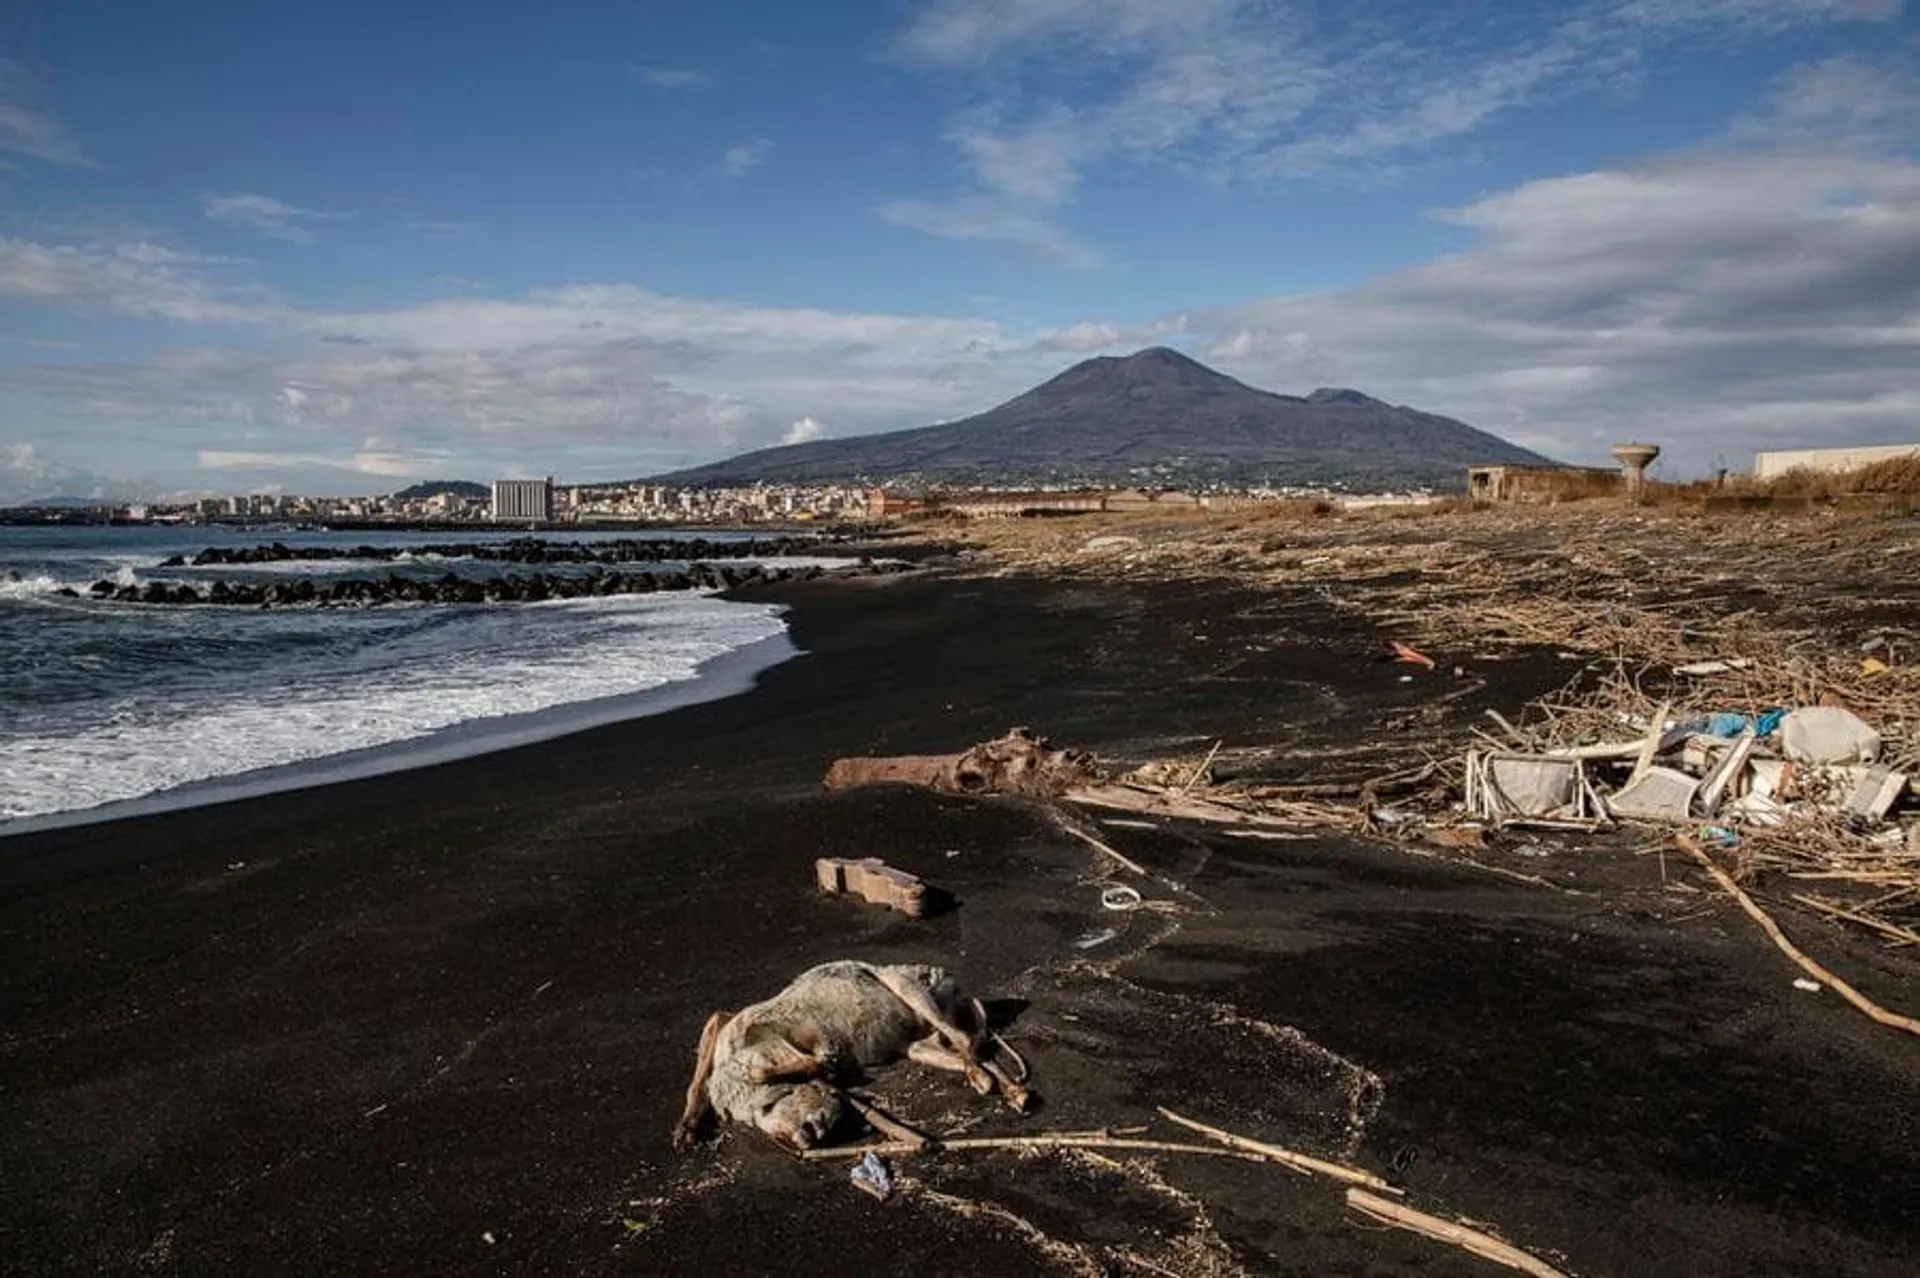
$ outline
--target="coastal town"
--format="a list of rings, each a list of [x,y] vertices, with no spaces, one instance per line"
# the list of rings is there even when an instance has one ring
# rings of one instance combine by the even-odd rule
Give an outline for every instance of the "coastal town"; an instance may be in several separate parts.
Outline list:
[[[1266,488],[1114,489],[1069,486],[1004,488],[982,486],[892,489],[849,483],[813,485],[761,484],[733,487],[676,487],[659,484],[559,484],[550,479],[511,479],[485,485],[463,482],[424,484],[388,495],[329,496],[259,493],[120,503],[65,503],[0,509],[0,522],[91,524],[286,524],[324,526],[380,525],[604,527],[862,523],[932,512],[977,516],[1189,508],[1222,510],[1282,500],[1325,500],[1345,507],[1420,502],[1434,498],[1430,490],[1359,494],[1317,484]]]

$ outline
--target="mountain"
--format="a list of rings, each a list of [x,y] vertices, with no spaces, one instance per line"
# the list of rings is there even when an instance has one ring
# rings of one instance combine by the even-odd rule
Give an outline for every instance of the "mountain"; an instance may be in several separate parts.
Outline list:
[[[902,482],[1017,485],[1055,483],[1186,485],[1207,482],[1288,485],[1339,484],[1358,489],[1416,486],[1460,487],[1469,464],[1556,465],[1550,460],[1458,421],[1377,400],[1352,389],[1320,389],[1303,398],[1258,390],[1167,348],[1150,348],[1129,356],[1091,358],[996,408],[962,420],[909,430],[768,448],[652,480],[679,486],[727,486],[757,483]]]
[[[418,483],[391,495],[394,500],[424,500],[446,493],[461,497],[477,499],[491,497],[491,489],[485,485],[471,481],[453,480],[437,480]]]

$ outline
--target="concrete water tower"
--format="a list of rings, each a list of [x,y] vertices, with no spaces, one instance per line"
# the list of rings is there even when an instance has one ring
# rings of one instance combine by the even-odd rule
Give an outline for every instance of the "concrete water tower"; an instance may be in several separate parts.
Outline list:
[[[1623,469],[1627,496],[1630,501],[1639,501],[1642,492],[1646,469],[1661,452],[1660,446],[1640,443],[1627,443],[1612,448],[1611,453],[1620,463]]]

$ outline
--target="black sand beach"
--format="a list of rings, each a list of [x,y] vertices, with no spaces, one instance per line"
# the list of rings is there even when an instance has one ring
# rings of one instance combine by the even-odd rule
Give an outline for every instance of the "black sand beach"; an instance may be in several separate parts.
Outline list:
[[[902,1115],[940,1130],[975,1120],[980,1133],[1156,1124],[1155,1105],[1391,1176],[1417,1207],[1476,1220],[1576,1275],[1910,1275],[1920,1237],[1920,1055],[1913,1042],[1791,982],[1797,974],[1723,898],[1662,887],[1684,871],[1618,845],[1541,842],[1547,854],[1504,863],[1550,881],[1542,886],[1342,836],[1267,842],[1196,829],[1107,827],[1102,836],[1165,878],[1141,889],[1182,912],[1103,912],[1103,860],[1032,805],[883,789],[828,796],[818,782],[835,756],[954,750],[1020,723],[1120,762],[1203,748],[1216,737],[1288,747],[1355,740],[1430,693],[1370,659],[1370,632],[1314,599],[1207,585],[1057,583],[928,575],[760,588],[754,597],[789,600],[800,657],[767,673],[753,693],[503,753],[328,788],[0,840],[0,1267],[11,1273],[960,1275],[1076,1272],[1471,1275],[1504,1271],[1441,1244],[1359,1223],[1329,1184],[1229,1160],[949,1154],[897,1164],[918,1186],[884,1205],[851,1190],[844,1163],[795,1161],[740,1130],[686,1157],[667,1145],[705,1014],[767,996],[810,963],[836,957],[946,962],[983,996],[1017,1001],[1009,1037],[1032,1061],[1045,1108],[1020,1119],[909,1067],[876,1085]],[[880,855],[953,892],[958,908],[919,923],[817,895],[810,864],[817,855]],[[1835,928],[1821,951],[1870,994],[1911,1007],[1911,965]],[[1567,674],[1551,653],[1503,662],[1490,694],[1509,707]]]

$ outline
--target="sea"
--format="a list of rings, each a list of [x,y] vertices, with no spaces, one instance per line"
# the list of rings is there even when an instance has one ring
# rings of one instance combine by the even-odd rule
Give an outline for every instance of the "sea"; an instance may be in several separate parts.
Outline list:
[[[508,531],[382,532],[192,526],[0,526],[0,836],[387,772],[525,743],[742,691],[758,672],[795,654],[780,607],[690,591],[533,602],[258,608],[100,601],[87,596],[92,583],[234,583],[346,574],[487,578],[516,566],[445,551],[527,535]],[[401,551],[399,559],[378,562],[319,557],[243,565],[162,567],[167,560],[209,548],[271,544],[299,551],[372,545]],[[589,542],[642,536],[730,538],[702,532],[541,534],[544,540]],[[778,562],[834,564],[832,557],[795,557]]]

